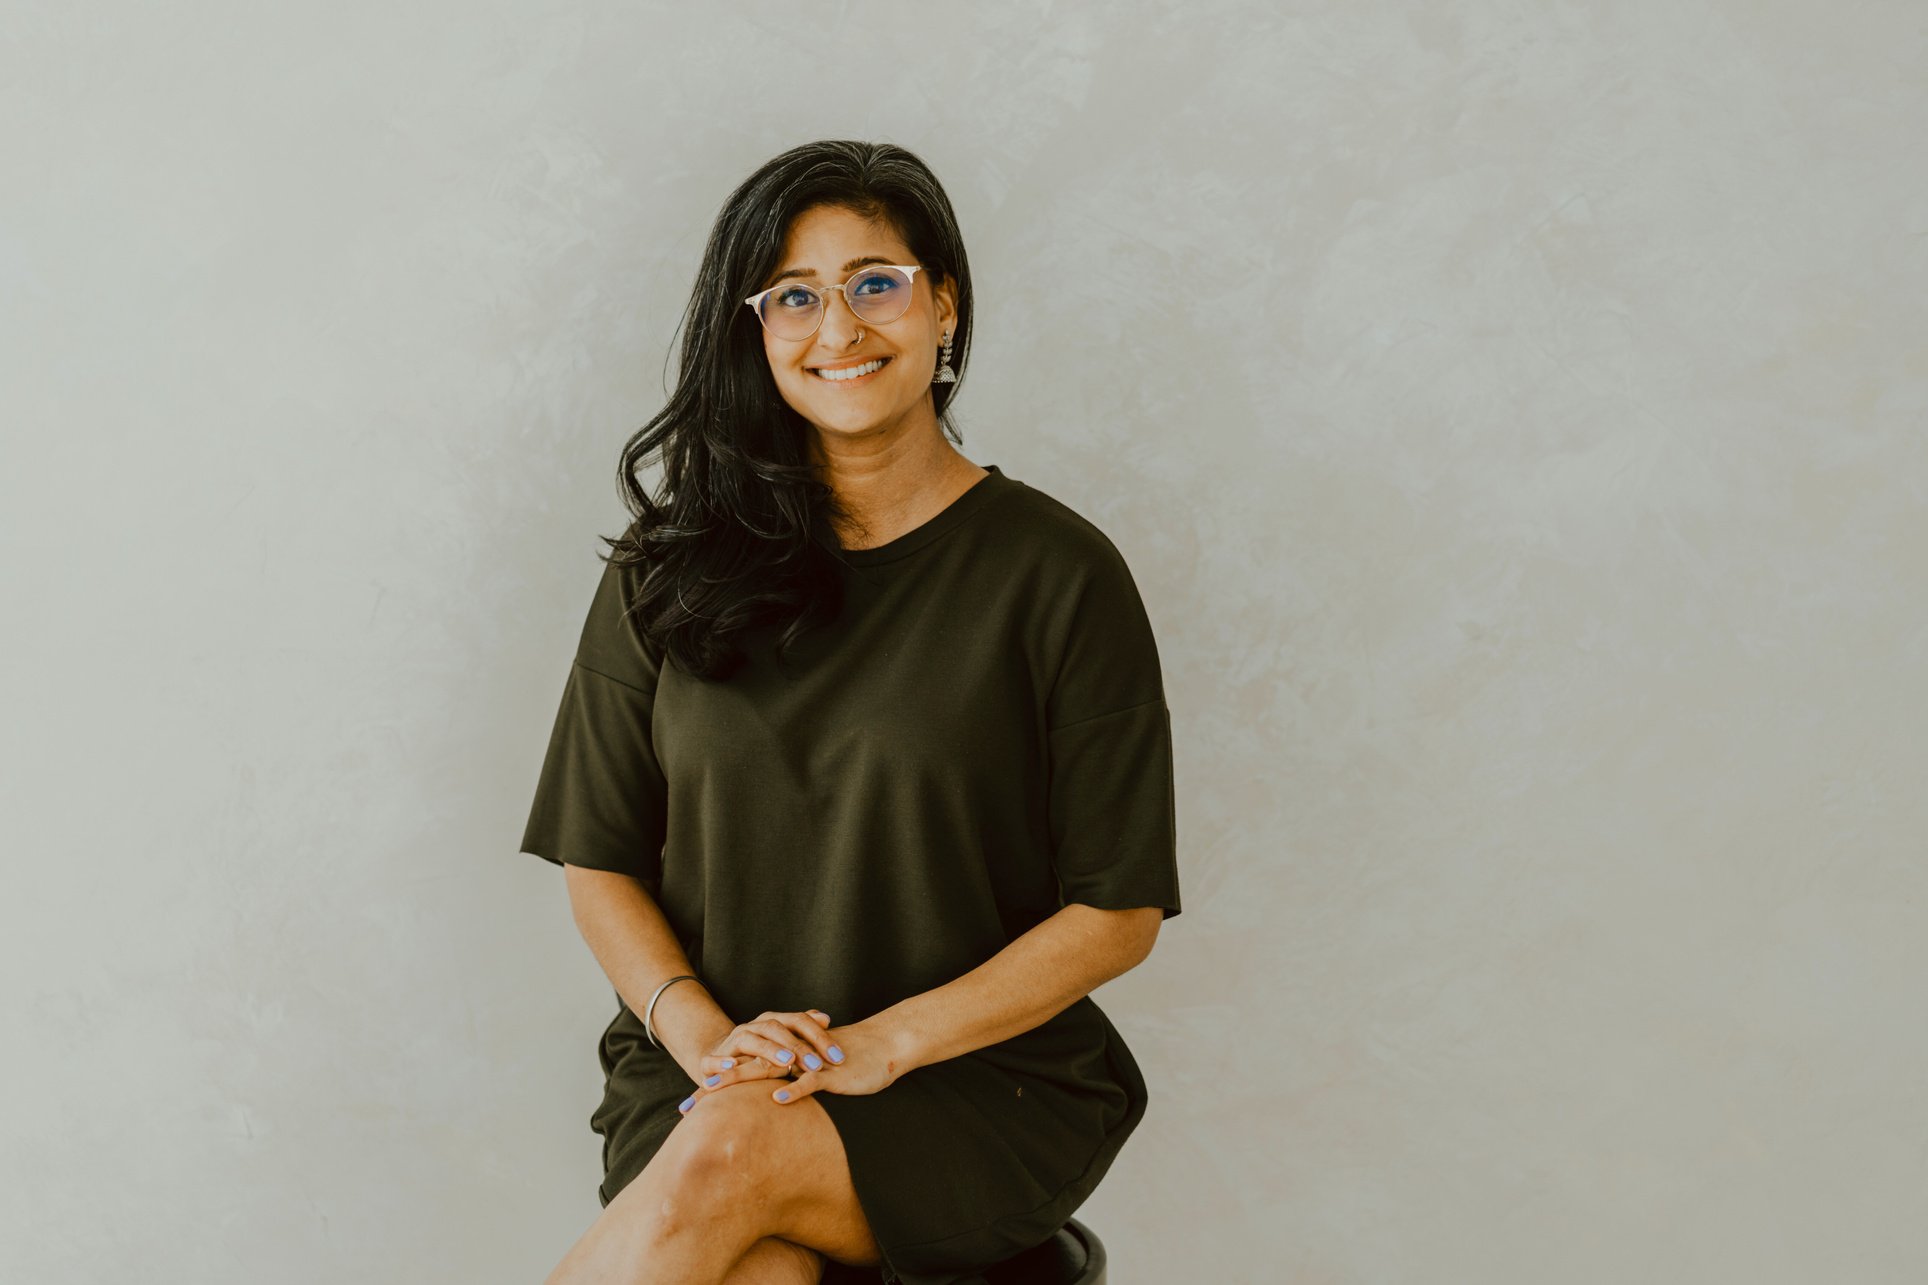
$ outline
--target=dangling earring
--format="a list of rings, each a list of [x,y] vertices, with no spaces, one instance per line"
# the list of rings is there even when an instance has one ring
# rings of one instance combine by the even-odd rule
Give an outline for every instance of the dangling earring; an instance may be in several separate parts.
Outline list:
[[[941,356],[941,363],[932,383],[943,383],[956,382],[956,374],[949,364],[952,351],[952,338],[948,333],[944,339]]]

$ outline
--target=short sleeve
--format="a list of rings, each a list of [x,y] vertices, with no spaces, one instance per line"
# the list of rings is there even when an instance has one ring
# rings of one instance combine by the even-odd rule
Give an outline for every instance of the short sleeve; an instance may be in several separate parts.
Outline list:
[[[655,753],[651,724],[661,651],[642,642],[622,615],[636,570],[606,562],[568,673],[521,843],[521,851],[556,863],[627,874],[651,884],[660,883],[667,814],[667,785]]]
[[[1166,920],[1181,912],[1176,853],[1176,814],[1171,726],[1155,639],[1142,600],[1121,555],[1105,540],[1082,580],[1065,635],[1064,649],[1047,702],[1050,825],[1053,867],[1065,900],[1110,910],[1160,906]]]

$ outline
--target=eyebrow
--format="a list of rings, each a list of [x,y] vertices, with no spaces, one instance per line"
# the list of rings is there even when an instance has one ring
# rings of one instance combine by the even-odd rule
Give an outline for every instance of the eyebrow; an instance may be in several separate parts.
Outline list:
[[[863,266],[874,264],[888,264],[894,261],[881,256],[872,255],[853,259],[844,265],[843,270],[846,274],[853,272]],[[765,288],[790,278],[816,276],[815,270],[810,268],[790,268],[768,279]]]

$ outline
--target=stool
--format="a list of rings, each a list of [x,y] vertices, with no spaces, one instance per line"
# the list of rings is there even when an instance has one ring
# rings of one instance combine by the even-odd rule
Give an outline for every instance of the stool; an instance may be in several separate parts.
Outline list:
[[[1090,1228],[1073,1218],[1043,1243],[988,1268],[982,1275],[986,1285],[1107,1285],[1106,1258],[1103,1244]]]
[[[1073,1218],[1041,1244],[997,1263],[969,1280],[976,1285],[1107,1285],[1106,1256],[1102,1243],[1090,1228]],[[822,1279],[823,1285],[866,1285],[877,1280],[878,1268],[856,1268],[831,1261]]]

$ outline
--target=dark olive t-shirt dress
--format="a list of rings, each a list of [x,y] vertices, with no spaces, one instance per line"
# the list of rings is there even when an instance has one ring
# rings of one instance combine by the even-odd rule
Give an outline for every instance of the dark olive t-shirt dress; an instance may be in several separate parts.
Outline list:
[[[723,682],[692,679],[622,619],[638,572],[605,564],[561,699],[520,850],[552,861],[633,875],[655,896],[713,999],[738,1023],[767,1010],[823,1009],[844,1026],[967,973],[1068,902],[1180,913],[1170,719],[1153,632],[1130,571],[1111,540],[1068,506],[988,465],[989,472],[932,519],[882,546],[836,553],[847,599],[835,624],[810,632],[780,666],[770,645],[752,648],[750,663]],[[1029,1032],[955,1058],[915,1068],[875,1095],[813,1094],[840,1131],[859,1199],[886,1261],[864,1275],[911,1285],[947,1285],[1048,1238],[1092,1192],[1147,1108],[1147,1085],[1120,1034],[1088,995]],[[622,999],[599,1045],[607,1090],[590,1123],[603,1140],[605,1204],[640,1172],[681,1117],[676,1107],[695,1087]]]

